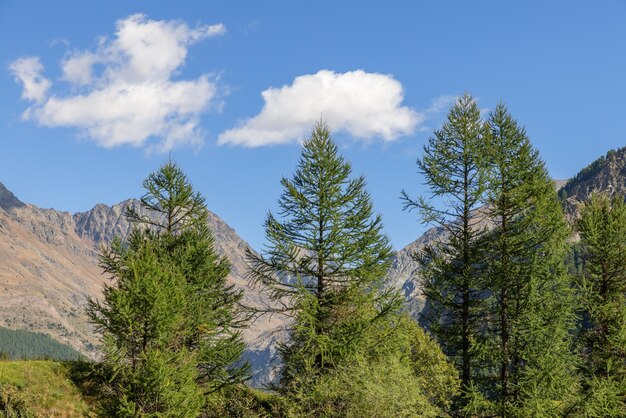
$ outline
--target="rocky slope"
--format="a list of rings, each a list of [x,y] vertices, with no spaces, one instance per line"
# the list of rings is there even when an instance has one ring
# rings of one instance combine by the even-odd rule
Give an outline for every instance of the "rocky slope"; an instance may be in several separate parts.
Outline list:
[[[564,202],[565,209],[569,218],[573,219],[577,217],[579,204],[585,201],[595,192],[604,192],[613,195],[617,195],[626,196],[626,147],[609,151],[606,155],[599,158],[583,169],[574,177],[565,183],[561,190],[559,191],[559,195]]]
[[[414,316],[418,316],[424,306],[425,302],[424,298],[421,292],[420,273],[420,267],[418,262],[414,259],[413,255],[421,250],[426,246],[438,240],[444,239],[445,233],[441,229],[435,228],[431,228],[415,241],[409,244],[395,254],[392,265],[387,276],[390,284],[400,289],[405,298],[409,310]]]
[[[0,183],[0,325],[10,328],[44,332],[93,358],[97,357],[98,340],[85,316],[85,307],[89,298],[99,298],[105,279],[98,265],[98,253],[101,245],[108,245],[114,236],[126,237],[130,227],[124,216],[125,208],[129,206],[139,208],[139,201],[131,199],[112,206],[99,204],[89,211],[73,214],[23,203]],[[238,236],[234,230],[215,214],[209,213],[209,223],[215,239],[216,250],[231,262],[230,282],[244,291],[245,303],[257,306],[263,302],[262,293],[249,287],[246,278],[245,252],[250,246]],[[252,359],[269,357],[272,350],[272,332],[281,321],[276,318],[260,318],[246,331],[244,337],[254,350],[247,355]]]

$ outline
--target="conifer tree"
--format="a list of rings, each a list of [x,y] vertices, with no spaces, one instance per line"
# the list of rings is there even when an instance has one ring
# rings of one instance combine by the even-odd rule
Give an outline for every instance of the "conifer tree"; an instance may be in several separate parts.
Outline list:
[[[115,282],[104,287],[104,300],[90,302],[89,316],[103,336],[105,361],[113,369],[111,413],[122,416],[199,416],[206,395],[245,377],[247,368],[238,363],[244,347],[239,331],[241,324],[237,314],[237,304],[242,295],[225,282],[229,267],[226,260],[215,253],[212,237],[206,223],[207,213],[203,197],[195,192],[182,171],[171,161],[143,181],[147,193],[141,198],[141,208],[128,210],[127,217],[133,226],[127,242],[116,239],[109,249],[103,249],[101,265]]]
[[[402,197],[406,209],[418,209],[424,223],[436,225],[445,233],[443,239],[425,248],[414,257],[421,263],[427,307],[423,313],[426,322],[444,350],[460,371],[462,395],[467,398],[479,370],[472,344],[480,339],[480,324],[484,295],[481,273],[481,266],[484,229],[481,225],[481,216],[475,211],[483,204],[484,190],[481,156],[483,152],[483,125],[477,103],[470,95],[466,94],[455,103],[441,129],[437,130],[424,148],[423,156],[417,160],[418,169],[430,191],[430,195],[413,200],[403,190]],[[437,198],[441,200],[437,206],[432,201]]]
[[[584,317],[580,350],[582,355],[583,393],[581,406],[587,416],[602,416],[611,417],[626,416],[626,205],[622,196],[611,198],[601,194],[594,194],[584,205],[577,226],[580,234],[583,265],[582,274],[579,281]]]
[[[209,393],[226,384],[242,381],[247,375],[248,366],[234,366],[239,360],[245,347],[240,331],[245,325],[238,308],[243,293],[225,280],[230,268],[227,258],[218,256],[214,248],[214,239],[207,225],[208,213],[204,197],[194,190],[186,176],[176,164],[171,161],[152,174],[142,183],[146,192],[141,199],[141,210],[129,208],[127,215],[129,220],[138,227],[147,227],[164,245],[166,262],[181,267],[189,287],[187,327],[190,332],[185,341],[186,347],[197,352],[201,379]]]
[[[359,416],[440,416],[448,406],[448,400],[457,390],[457,375],[434,341],[430,340],[412,320],[401,314],[401,295],[383,281],[391,261],[391,248],[382,228],[381,216],[375,216],[363,177],[351,178],[351,167],[339,153],[328,127],[320,122],[314,128],[310,138],[303,144],[301,157],[293,179],[282,179],[284,190],[279,202],[280,219],[270,213],[265,224],[268,244],[263,254],[249,253],[251,279],[265,288],[279,307],[269,311],[280,311],[291,316],[290,339],[279,348],[283,362],[282,378],[277,388],[287,399],[295,416],[330,417]]]
[[[103,302],[91,302],[90,315],[92,321],[103,335],[104,362],[111,370],[109,396],[105,406],[107,415],[132,417],[145,416],[156,416],[163,413],[197,416],[203,404],[203,396],[196,382],[198,374],[192,353],[176,348],[182,346],[185,333],[185,298],[186,288],[183,277],[175,267],[162,262],[162,249],[158,242],[147,239],[145,231],[134,231],[126,245],[117,240],[102,258],[103,269],[116,280],[113,286],[105,286]]]
[[[487,156],[486,172],[488,196],[488,214],[493,226],[488,238],[487,277],[486,289],[490,293],[491,325],[484,349],[487,356],[493,355],[494,380],[491,393],[485,392],[486,396],[494,401],[494,410],[501,416],[557,416],[571,399],[576,386],[573,371],[575,363],[571,355],[569,334],[574,318],[574,305],[569,277],[564,264],[568,248],[567,240],[569,233],[553,183],[538,152],[533,148],[523,128],[512,118],[503,104],[499,104],[489,117],[485,146]]]
[[[367,338],[367,331],[383,322],[386,317],[399,308],[400,298],[396,291],[384,291],[383,281],[391,259],[391,249],[388,239],[382,232],[381,216],[374,216],[371,199],[365,188],[364,177],[350,178],[351,166],[339,153],[328,127],[320,122],[314,128],[310,138],[304,142],[299,163],[292,179],[283,178],[281,182],[284,189],[279,201],[280,219],[269,213],[265,225],[268,243],[262,255],[248,253],[251,280],[261,285],[279,306],[278,310],[294,318],[289,341],[280,349],[284,366],[281,384],[282,391],[297,390],[293,385],[302,388],[302,375],[315,377],[334,367],[343,359],[358,351]]]

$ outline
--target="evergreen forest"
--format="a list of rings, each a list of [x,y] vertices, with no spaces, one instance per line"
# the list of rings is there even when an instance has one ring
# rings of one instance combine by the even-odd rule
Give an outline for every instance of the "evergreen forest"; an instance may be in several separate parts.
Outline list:
[[[47,335],[42,333],[23,330],[14,330],[0,327],[0,358],[6,360],[29,359],[73,360],[80,360],[85,357],[69,346],[59,342]]]

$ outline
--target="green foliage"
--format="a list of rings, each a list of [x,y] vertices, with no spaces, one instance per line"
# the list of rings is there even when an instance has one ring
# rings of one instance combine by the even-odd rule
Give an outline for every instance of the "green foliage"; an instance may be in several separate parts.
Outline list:
[[[305,396],[295,398],[301,416],[350,417],[374,416],[379,417],[429,417],[438,416],[440,411],[433,407],[424,396],[420,396],[420,385],[413,375],[411,368],[404,364],[397,358],[390,357],[380,359],[374,362],[368,359],[357,359],[352,363],[341,365],[330,373],[317,380],[309,387]]]
[[[225,259],[217,256],[213,248],[213,240],[206,224],[207,212],[203,198],[193,190],[183,173],[174,163],[170,162],[146,179],[144,186],[147,191],[142,200],[142,211],[129,210],[127,216],[134,226],[127,242],[116,240],[101,254],[101,265],[115,283],[105,286],[103,302],[91,301],[89,312],[92,321],[103,335],[106,363],[113,374],[110,379],[108,413],[117,416],[198,416],[204,406],[206,393],[216,392],[226,385],[238,382],[247,376],[247,365],[237,365],[244,347],[239,330],[242,324],[236,309],[242,294],[226,283],[229,266]]]
[[[456,369],[441,350],[437,342],[428,335],[412,320],[405,317],[401,323],[401,331],[406,336],[410,354],[409,358],[413,373],[420,389],[419,393],[428,399],[429,403],[437,408],[439,416],[442,412],[450,410],[454,396],[459,393],[460,383]]]
[[[426,342],[414,323],[400,315],[401,298],[398,292],[385,284],[384,279],[391,260],[391,250],[388,239],[382,234],[381,216],[374,216],[371,200],[365,189],[365,178],[350,179],[351,167],[340,155],[327,126],[319,122],[303,146],[302,155],[293,179],[282,179],[284,191],[279,201],[281,219],[270,213],[265,224],[268,247],[262,255],[249,254],[252,281],[264,287],[279,306],[278,311],[291,315],[290,340],[280,347],[283,364],[282,379],[276,389],[285,396],[290,416],[386,416],[434,414],[445,406],[447,391],[454,393],[455,376],[441,377],[438,372],[451,371],[437,346],[431,341]],[[431,362],[418,366],[412,362],[414,358],[422,355]]]
[[[481,352],[487,374],[482,391],[493,403],[492,410],[503,416],[558,416],[572,401],[577,385],[574,373],[575,360],[570,351],[570,331],[574,324],[574,301],[571,289],[571,280],[564,263],[568,249],[567,240],[569,233],[554,186],[538,153],[531,145],[524,130],[510,115],[504,105],[500,103],[490,115],[485,147],[487,156],[486,172],[488,201],[488,215],[494,226],[489,233],[489,245],[486,257],[487,282],[485,288],[490,294],[488,310],[484,313],[489,325]]]
[[[13,330],[0,327],[0,352],[8,359],[41,359],[64,360],[77,360],[85,358],[82,355],[69,346],[61,343],[46,334],[33,332],[24,330]]]
[[[576,411],[586,417],[618,418],[626,416],[626,384],[624,375],[613,374],[607,377],[591,377],[586,379],[583,395]]]
[[[418,209],[424,223],[433,224],[445,231],[445,239],[428,246],[414,256],[421,263],[427,304],[423,314],[423,319],[438,340],[446,354],[450,357],[460,370],[463,392],[467,392],[477,374],[477,359],[472,346],[481,338],[481,323],[485,298],[482,274],[482,255],[485,244],[481,238],[484,234],[484,228],[479,224],[480,218],[475,211],[483,204],[485,191],[482,156],[484,152],[484,131],[477,103],[471,96],[466,94],[455,103],[441,129],[436,131],[425,147],[423,157],[417,161],[419,172],[430,189],[430,196],[412,200],[403,190],[402,197],[406,209]],[[441,200],[438,206],[433,205],[433,197]]]
[[[115,287],[107,286],[104,292],[104,303],[95,305],[97,309],[90,312],[98,328],[104,332],[105,361],[110,364],[113,372],[111,387],[112,395],[110,413],[117,416],[152,416],[156,414],[177,411],[179,406],[194,407],[197,416],[202,405],[201,393],[196,383],[198,376],[194,359],[188,356],[184,347],[184,341],[188,334],[186,327],[186,295],[189,291],[184,276],[173,266],[162,261],[162,249],[159,241],[146,239],[147,232],[134,232],[128,246],[113,247],[117,258],[111,260],[115,263],[109,267],[117,279]],[[183,409],[193,417],[194,409]]]
[[[116,380],[114,388],[116,398],[113,402],[109,403],[111,415],[123,417],[150,416],[160,416],[164,414],[168,416],[189,417],[197,416],[204,405],[204,400],[200,387],[196,384],[197,373],[193,359],[184,352],[160,351],[156,349],[143,351],[140,358],[140,366],[115,375]]]
[[[289,407],[284,398],[276,394],[253,389],[241,384],[226,387],[222,390],[209,396],[203,417],[210,418],[234,417],[243,418],[293,417],[292,409]]]
[[[456,370],[447,360],[436,342],[429,338],[413,320],[405,316],[394,318],[394,322],[376,328],[367,336],[379,343],[373,350],[371,345],[363,345],[369,348],[337,363],[334,369],[320,376],[303,373],[298,374],[295,379],[299,381],[290,395],[292,411],[296,416],[355,417],[373,416],[380,417],[395,417],[399,416],[416,417],[441,416],[449,409],[451,399],[458,392],[459,383]]]
[[[582,208],[581,217],[577,225],[581,240],[582,273],[579,277],[579,283],[584,319],[579,348],[582,358],[581,370],[584,377],[583,405],[588,416],[618,416],[626,413],[626,205],[622,197],[616,197],[612,199],[605,195],[594,194]]]
[[[0,417],[13,418],[34,418],[34,414],[29,409],[26,401],[20,391],[16,386],[8,384],[0,384]]]

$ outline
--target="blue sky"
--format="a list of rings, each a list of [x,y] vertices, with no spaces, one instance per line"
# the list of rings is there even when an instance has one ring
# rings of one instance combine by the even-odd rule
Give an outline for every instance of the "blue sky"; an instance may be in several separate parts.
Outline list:
[[[400,248],[417,238],[424,230],[414,213],[402,212],[399,196],[402,188],[415,195],[425,192],[414,163],[430,133],[441,124],[452,97],[469,92],[478,98],[481,109],[492,109],[501,99],[527,130],[555,178],[566,179],[609,149],[626,145],[626,120],[623,103],[626,96],[626,3],[619,1],[588,2],[578,1],[477,2],[457,1],[308,1],[187,1],[167,2],[139,1],[45,2],[0,0],[0,181],[25,202],[72,212],[87,210],[99,202],[110,204],[141,195],[141,180],[172,154],[205,197],[211,210],[223,218],[257,249],[264,243],[262,223],[280,194],[279,179],[292,174],[299,155],[299,142],[320,115],[329,121],[344,155],[352,162],[355,174],[365,174],[377,210],[381,212],[394,247]]]

